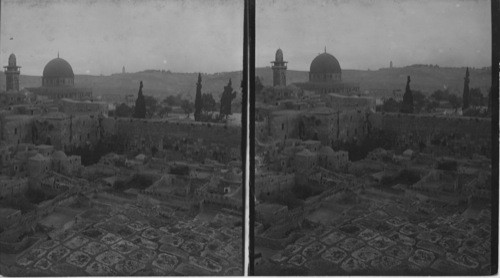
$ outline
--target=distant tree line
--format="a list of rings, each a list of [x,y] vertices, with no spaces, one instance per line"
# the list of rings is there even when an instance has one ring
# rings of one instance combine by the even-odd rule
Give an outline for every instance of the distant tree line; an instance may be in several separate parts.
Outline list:
[[[180,107],[188,118],[193,112],[196,121],[211,122],[218,122],[226,120],[228,116],[232,114],[232,102],[236,97],[236,92],[233,90],[230,79],[227,86],[225,86],[219,103],[216,101],[211,93],[202,93],[201,74],[199,74],[197,85],[196,95],[194,103],[187,99],[184,99],[181,94],[168,96],[160,102],[152,96],[144,95],[142,91],[143,85],[141,80],[135,105],[131,107],[124,103],[117,106],[115,110],[109,113],[110,116],[119,117],[150,118],[157,117],[162,118],[169,115],[173,111],[173,107]],[[218,116],[213,114],[220,108]]]
[[[463,100],[461,96],[451,93],[447,90],[436,90],[429,96],[417,90],[412,90],[414,113],[429,113],[436,112],[437,109],[441,107],[443,102],[448,103],[450,107],[457,111],[462,105]],[[468,113],[477,114],[478,107],[488,106],[490,102],[489,97],[485,97],[482,93],[480,88],[471,88],[470,91],[469,101],[472,109],[467,110],[470,112],[464,111],[464,116]],[[383,102],[383,103],[378,109],[383,112],[399,112],[402,103],[401,101],[397,101],[393,98],[389,98]]]

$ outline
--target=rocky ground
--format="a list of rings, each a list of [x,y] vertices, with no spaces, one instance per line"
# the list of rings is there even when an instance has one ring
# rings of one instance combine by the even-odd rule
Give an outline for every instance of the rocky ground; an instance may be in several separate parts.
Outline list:
[[[457,213],[456,209],[433,203],[420,203],[410,199],[400,198],[397,202],[393,200],[386,200],[355,206],[339,220],[328,225],[320,224],[317,228],[307,231],[303,231],[305,235],[283,249],[270,254],[261,260],[255,270],[257,275],[299,274],[304,275],[343,275],[358,274],[373,275],[377,274],[424,275],[463,275],[468,274],[489,275],[491,255],[491,210],[483,207],[474,214]]]
[[[242,234],[240,217],[218,212],[210,221],[196,217],[190,217],[186,213],[175,211],[163,211],[161,216],[156,210],[145,209],[131,204],[112,204],[109,208],[89,209],[79,216],[77,222],[68,229],[51,232],[48,239],[38,243],[16,256],[15,263],[2,266],[2,274],[11,276],[99,276],[118,275],[122,276],[137,275],[142,276],[159,275],[163,276],[178,275],[242,275]]]

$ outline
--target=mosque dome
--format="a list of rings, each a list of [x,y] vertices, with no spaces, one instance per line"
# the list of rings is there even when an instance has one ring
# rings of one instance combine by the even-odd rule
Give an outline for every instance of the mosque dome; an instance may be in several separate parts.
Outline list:
[[[74,78],[74,74],[71,66],[67,61],[63,59],[58,57],[48,62],[43,71],[43,77],[46,78]]]
[[[276,52],[275,57],[275,61],[278,62],[282,62],[283,60],[283,53],[281,49],[278,49]]]
[[[310,73],[313,74],[338,73],[341,73],[341,68],[339,63],[337,59],[332,55],[328,53],[325,52],[315,57],[310,66]]]

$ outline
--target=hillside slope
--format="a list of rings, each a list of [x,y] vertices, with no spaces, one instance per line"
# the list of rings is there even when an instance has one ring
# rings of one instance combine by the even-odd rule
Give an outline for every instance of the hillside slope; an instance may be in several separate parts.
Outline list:
[[[401,68],[383,69],[371,71],[361,70],[342,70],[342,79],[347,82],[352,82],[359,83],[362,92],[369,91],[375,94],[380,91],[391,92],[396,89],[405,90],[407,76],[411,75],[411,86],[412,90],[419,90],[427,93],[431,93],[439,89],[448,88],[452,93],[461,94],[463,87],[463,82],[465,74],[465,68],[439,68],[413,66]],[[470,88],[479,87],[485,96],[491,86],[491,71],[482,69],[470,69]],[[303,82],[308,80],[308,71],[301,71],[287,70],[287,83]],[[261,77],[263,85],[272,85],[272,70],[269,66],[265,68],[256,68],[256,76]]]
[[[139,82],[143,81],[144,86],[143,91],[145,95],[152,95],[159,98],[163,98],[169,95],[181,94],[189,99],[193,99],[196,91],[196,84],[199,73],[173,73],[154,71],[143,72],[120,74],[116,74],[109,76],[75,75],[75,86],[86,87],[92,88],[94,96],[105,95],[120,95],[137,94],[139,86]],[[242,77],[242,71],[213,74],[202,74],[202,93],[212,93],[217,101],[222,93],[230,78],[232,79],[232,87],[237,93],[237,100],[241,99],[241,90],[240,86]],[[41,77],[20,75],[20,87],[36,87],[41,86]],[[5,78],[0,78],[0,88],[5,89]]]
[[[375,96],[380,96],[397,89],[404,91],[406,83],[406,76],[411,75],[411,89],[431,93],[446,86],[452,93],[461,94],[463,88],[464,68],[436,68],[415,66],[401,68],[383,69],[371,71],[361,70],[342,70],[343,81],[359,83],[362,92],[369,91]],[[147,95],[152,95],[159,98],[163,98],[169,95],[181,94],[189,99],[194,99],[198,73],[173,73],[154,71],[120,74],[107,76],[75,75],[75,86],[92,88],[94,96],[105,95],[120,95],[137,94],[139,83],[142,79],[144,85],[143,92]],[[241,87],[242,71],[235,71],[222,73],[202,75],[202,93],[213,93],[214,98],[218,101],[229,79],[231,78],[233,89],[238,92],[237,101],[241,100]],[[491,71],[480,69],[470,69],[470,88],[479,87],[485,96],[491,85]],[[308,71],[287,70],[287,84],[308,81]],[[20,80],[20,87],[37,87],[41,85],[41,77],[21,75]],[[256,76],[260,77],[264,85],[272,85],[272,71],[270,67],[256,69]],[[0,82],[0,88],[5,89],[5,78],[1,77]]]

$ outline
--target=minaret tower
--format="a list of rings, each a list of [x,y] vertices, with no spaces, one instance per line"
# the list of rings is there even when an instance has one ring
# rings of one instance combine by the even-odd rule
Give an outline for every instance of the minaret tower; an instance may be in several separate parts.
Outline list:
[[[273,74],[273,86],[286,86],[286,77],[287,61],[283,61],[283,53],[281,49],[277,49],[275,57],[275,61],[270,62],[274,65],[272,66]]]
[[[19,91],[19,85],[20,67],[16,65],[16,56],[12,53],[9,57],[8,62],[8,66],[4,66],[6,79],[6,91]]]

